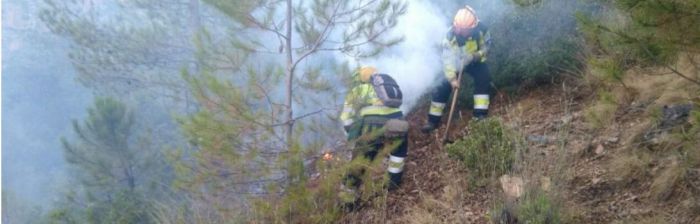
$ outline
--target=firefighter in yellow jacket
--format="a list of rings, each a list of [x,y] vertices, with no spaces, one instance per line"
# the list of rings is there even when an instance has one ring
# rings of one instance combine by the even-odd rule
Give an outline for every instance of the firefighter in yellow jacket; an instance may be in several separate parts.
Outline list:
[[[355,141],[356,146],[353,150],[353,159],[362,156],[372,161],[385,146],[391,146],[389,160],[387,171],[389,178],[388,186],[390,190],[397,188],[400,182],[407,152],[407,138],[408,124],[403,118],[403,114],[400,108],[402,94],[396,82],[389,75],[377,73],[376,69],[372,67],[362,67],[354,75],[359,82],[350,90],[345,99],[343,110],[340,117],[350,141]],[[361,176],[365,170],[351,171],[345,179],[345,187],[356,189],[361,183]]]
[[[488,114],[490,85],[491,79],[489,70],[485,62],[487,53],[491,44],[491,36],[485,25],[480,22],[473,9],[469,6],[465,6],[456,13],[451,27],[442,44],[442,59],[444,67],[443,70],[445,79],[443,79],[433,94],[431,104],[428,115],[428,123],[420,129],[424,132],[429,132],[437,128],[440,122],[446,106],[448,98],[453,90],[459,88],[461,84],[458,82],[459,70],[463,73],[467,73],[471,75],[474,81],[474,103],[473,118],[478,120],[486,118]]]

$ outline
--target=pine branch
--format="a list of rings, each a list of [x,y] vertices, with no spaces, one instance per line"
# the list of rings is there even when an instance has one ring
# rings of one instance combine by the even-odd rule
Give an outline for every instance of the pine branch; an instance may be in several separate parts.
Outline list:
[[[630,36],[619,31],[614,31],[611,29],[602,25],[598,24],[596,27],[600,30],[608,32],[618,36],[622,38],[636,43],[644,50],[646,54],[654,60],[657,64],[661,64],[664,67],[670,70],[675,74],[697,85],[700,85],[700,81],[689,77],[681,72],[675,69],[666,63],[664,63],[645,46],[644,46],[642,41],[636,38]]]
[[[303,60],[308,56],[316,52],[321,44],[324,43],[327,38],[328,38],[329,32],[333,26],[335,18],[337,18],[339,9],[340,9],[341,3],[337,2],[334,10],[328,21],[324,25],[323,31],[321,32],[309,50],[298,57],[294,63],[293,62],[292,68],[294,68]]]

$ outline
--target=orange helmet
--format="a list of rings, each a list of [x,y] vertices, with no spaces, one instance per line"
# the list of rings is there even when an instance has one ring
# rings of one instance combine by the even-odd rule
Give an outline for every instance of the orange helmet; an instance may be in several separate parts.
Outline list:
[[[459,10],[458,11],[455,16],[453,22],[453,26],[455,30],[458,33],[462,33],[466,31],[468,31],[476,27],[479,21],[476,15],[474,10],[469,6],[468,5],[463,8]]]

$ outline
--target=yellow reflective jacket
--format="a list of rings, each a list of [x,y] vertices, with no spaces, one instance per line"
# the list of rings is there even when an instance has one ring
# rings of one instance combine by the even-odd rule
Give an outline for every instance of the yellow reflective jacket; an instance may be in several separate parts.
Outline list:
[[[442,44],[442,59],[444,67],[443,70],[447,80],[452,80],[456,78],[457,69],[459,65],[464,66],[467,66],[462,64],[462,58],[468,54],[478,53],[481,57],[480,62],[486,62],[486,56],[491,44],[491,34],[483,23],[479,23],[475,29],[469,37],[461,37],[454,34],[452,29],[449,30],[447,35]]]
[[[362,83],[350,90],[345,99],[343,110],[340,116],[340,118],[344,126],[352,125],[358,118],[369,115],[386,115],[395,113],[400,111],[401,109],[384,106],[381,100],[377,96],[371,84],[367,83]]]

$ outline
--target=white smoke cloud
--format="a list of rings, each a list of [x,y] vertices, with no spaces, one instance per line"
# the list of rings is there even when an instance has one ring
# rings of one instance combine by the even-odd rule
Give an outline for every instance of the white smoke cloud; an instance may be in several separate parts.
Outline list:
[[[374,65],[380,72],[388,74],[395,78],[401,88],[404,95],[404,104],[401,109],[406,113],[415,106],[420,96],[429,91],[431,86],[442,70],[439,45],[445,36],[449,25],[448,17],[429,1],[410,1],[406,14],[399,18],[397,26],[389,35],[394,36],[403,35],[405,40],[377,58],[360,62],[364,65]]]
[[[461,5],[455,1],[439,0],[430,1],[426,0],[413,0],[409,2],[406,14],[400,17],[397,25],[388,36],[404,36],[405,40],[396,46],[392,47],[376,58],[359,61],[360,65],[376,66],[380,72],[389,74],[397,80],[404,94],[404,104],[401,109],[406,113],[413,109],[422,95],[430,91],[437,84],[436,80],[442,75],[442,62],[440,56],[440,45],[448,30],[452,17],[456,11],[467,3],[476,10],[482,22],[486,22],[487,27],[491,20],[514,10],[513,5],[503,1],[483,0],[468,1]],[[346,61],[353,61],[351,58]]]

